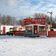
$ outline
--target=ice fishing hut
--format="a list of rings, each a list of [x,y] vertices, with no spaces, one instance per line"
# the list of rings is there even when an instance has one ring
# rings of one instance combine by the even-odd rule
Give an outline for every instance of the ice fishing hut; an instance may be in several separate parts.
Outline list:
[[[37,37],[37,33],[39,35],[46,35],[46,18],[26,18],[25,20],[24,18],[24,23],[26,31],[25,29],[26,32],[25,35],[28,36],[26,35],[30,36],[29,35],[35,36],[36,35]]]

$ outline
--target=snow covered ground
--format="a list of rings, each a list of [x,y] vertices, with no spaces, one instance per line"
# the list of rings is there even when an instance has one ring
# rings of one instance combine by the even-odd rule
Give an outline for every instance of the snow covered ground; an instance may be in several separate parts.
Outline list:
[[[56,38],[51,38],[43,37],[43,35],[41,39],[41,37],[37,38],[29,38],[25,37],[27,38],[20,36],[0,36],[0,56],[56,56]]]

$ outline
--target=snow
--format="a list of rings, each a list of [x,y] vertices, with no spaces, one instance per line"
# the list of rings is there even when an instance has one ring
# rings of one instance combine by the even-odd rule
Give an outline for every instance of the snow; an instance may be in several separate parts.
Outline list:
[[[26,37],[26,38],[22,36],[0,36],[0,56],[56,56],[56,38],[47,38],[46,36],[42,36],[38,38],[30,38]]]

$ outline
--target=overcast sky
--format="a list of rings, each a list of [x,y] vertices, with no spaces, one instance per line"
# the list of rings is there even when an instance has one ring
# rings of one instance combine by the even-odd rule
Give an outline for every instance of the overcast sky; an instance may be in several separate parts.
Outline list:
[[[16,17],[18,19],[21,17],[26,17],[31,16],[35,13],[40,13],[38,12],[42,13],[46,13],[47,15],[47,11],[52,11],[53,12],[53,16],[56,15],[56,0],[0,0],[0,12],[3,16],[4,13],[4,15],[8,15]]]

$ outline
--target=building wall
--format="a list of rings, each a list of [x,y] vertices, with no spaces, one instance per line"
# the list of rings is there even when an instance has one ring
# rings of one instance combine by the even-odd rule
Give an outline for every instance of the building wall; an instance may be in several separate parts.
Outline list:
[[[5,27],[5,33],[11,31],[9,29],[14,27],[15,26],[7,25],[1,25],[1,34],[3,34],[3,27]]]
[[[16,30],[19,31],[24,31],[25,29],[23,26],[19,25],[19,26],[7,25],[1,25],[0,29],[1,27],[1,32],[0,33],[3,34],[3,27],[5,27],[5,33],[10,31],[10,28],[12,28],[16,27]]]
[[[17,31],[24,31],[25,29],[25,27],[20,25],[18,26],[17,27]]]

